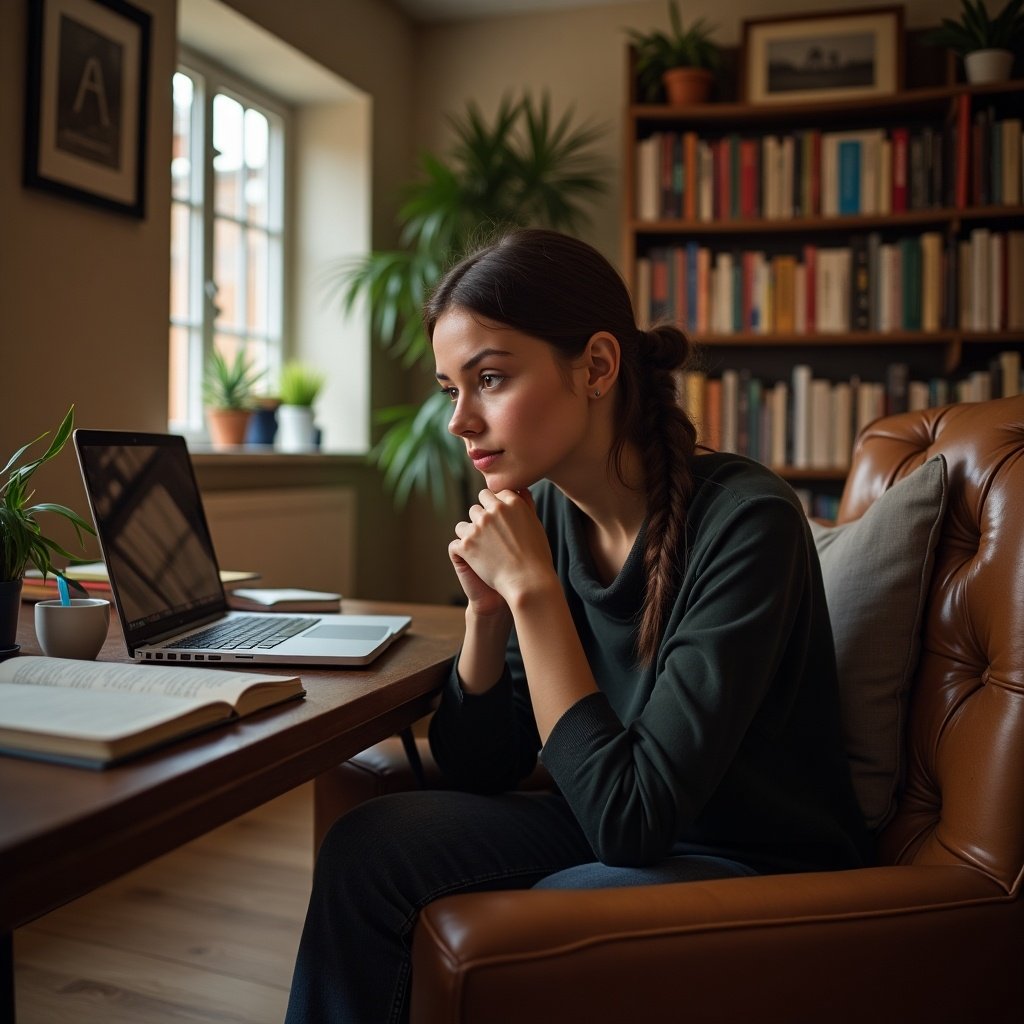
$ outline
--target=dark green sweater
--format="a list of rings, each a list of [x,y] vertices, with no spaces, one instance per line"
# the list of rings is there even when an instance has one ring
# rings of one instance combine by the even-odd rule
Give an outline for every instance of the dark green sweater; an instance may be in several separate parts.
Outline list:
[[[651,864],[682,848],[728,854],[764,871],[846,868],[865,862],[869,845],[841,742],[834,649],[817,558],[802,509],[789,486],[760,465],[737,455],[711,454],[694,459],[695,487],[688,514],[686,543],[678,558],[685,571],[653,666],[636,665],[634,639],[645,583],[639,538],[617,578],[607,588],[596,580],[578,509],[547,482],[533,489],[579,636],[601,692],[580,700],[561,717],[539,754],[590,841],[597,859],[611,865]],[[514,632],[503,679],[486,695],[466,696],[454,670],[430,729],[433,753],[454,785],[487,793],[512,788],[533,768],[540,744]]]

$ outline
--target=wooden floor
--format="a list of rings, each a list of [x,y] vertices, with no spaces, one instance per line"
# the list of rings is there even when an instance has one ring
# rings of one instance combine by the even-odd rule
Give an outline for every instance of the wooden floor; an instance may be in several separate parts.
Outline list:
[[[312,784],[290,793],[14,933],[17,1023],[31,1024],[179,1024],[183,1022],[233,1022],[279,1024],[283,1019],[293,963],[311,884]]]

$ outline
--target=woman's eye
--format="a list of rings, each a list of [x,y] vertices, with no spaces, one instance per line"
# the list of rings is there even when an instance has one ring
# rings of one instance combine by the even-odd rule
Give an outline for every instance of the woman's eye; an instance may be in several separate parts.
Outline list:
[[[458,389],[454,387],[445,387],[441,389],[441,393],[448,396],[449,400],[453,403],[457,402],[458,394]]]
[[[492,389],[498,386],[504,378],[500,375],[496,374],[483,374],[480,379],[482,387],[485,389]]]

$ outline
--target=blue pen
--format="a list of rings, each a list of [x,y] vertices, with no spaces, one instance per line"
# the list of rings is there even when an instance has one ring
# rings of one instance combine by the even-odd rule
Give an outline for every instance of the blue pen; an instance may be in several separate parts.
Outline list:
[[[71,604],[68,585],[65,579],[61,576],[57,576],[57,585],[62,606],[68,606]]]

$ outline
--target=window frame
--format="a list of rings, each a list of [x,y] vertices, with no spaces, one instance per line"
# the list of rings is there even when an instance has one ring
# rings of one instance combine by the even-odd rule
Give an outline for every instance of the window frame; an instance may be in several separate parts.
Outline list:
[[[185,73],[194,83],[193,111],[189,134],[191,165],[189,199],[175,198],[171,181],[171,215],[183,204],[189,212],[188,315],[183,320],[169,311],[169,331],[178,326],[188,331],[186,365],[186,418],[169,420],[169,430],[200,442],[208,440],[202,397],[202,373],[218,332],[216,315],[214,243],[216,221],[222,219],[247,227],[247,221],[217,213],[214,202],[215,188],[213,129],[213,107],[215,95],[222,94],[264,115],[268,120],[267,201],[268,266],[271,277],[266,330],[258,336],[246,331],[244,337],[260,337],[267,345],[267,381],[276,380],[282,363],[287,357],[285,341],[292,308],[292,298],[288,271],[291,236],[288,155],[294,117],[287,103],[194,50],[180,46],[174,73]],[[248,247],[242,246],[239,280],[247,280]],[[234,334],[234,329],[221,326],[218,333]]]

